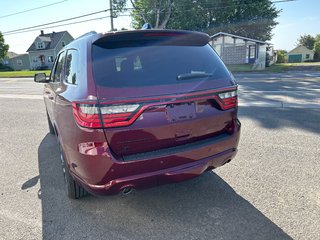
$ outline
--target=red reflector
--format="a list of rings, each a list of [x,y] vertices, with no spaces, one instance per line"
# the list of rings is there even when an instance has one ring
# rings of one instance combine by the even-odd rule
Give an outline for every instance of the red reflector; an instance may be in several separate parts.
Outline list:
[[[234,96],[234,97],[223,99],[220,100],[223,105],[220,104],[221,107],[225,110],[233,108],[237,106],[237,96]]]

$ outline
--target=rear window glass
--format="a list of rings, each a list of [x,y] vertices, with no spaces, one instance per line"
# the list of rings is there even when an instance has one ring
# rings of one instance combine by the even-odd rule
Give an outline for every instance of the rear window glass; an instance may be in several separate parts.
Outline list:
[[[144,86],[163,85],[196,82],[206,80],[208,81],[229,78],[229,74],[227,70],[220,59],[214,51],[209,45],[199,46],[168,46],[164,45],[156,46],[149,46],[127,47],[108,49],[101,46],[93,45],[93,64],[94,78],[98,85],[102,86],[119,88],[124,87],[135,87]]]

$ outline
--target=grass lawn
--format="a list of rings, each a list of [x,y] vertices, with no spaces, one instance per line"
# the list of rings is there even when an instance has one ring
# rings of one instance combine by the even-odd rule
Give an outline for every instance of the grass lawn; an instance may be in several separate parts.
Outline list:
[[[250,64],[234,64],[230,65],[227,65],[227,68],[232,72],[248,72],[252,71],[252,65]]]
[[[41,70],[39,71],[10,71],[0,72],[0,78],[4,78],[17,77],[32,77],[37,73],[42,73],[44,72],[48,77],[50,74],[50,70]]]

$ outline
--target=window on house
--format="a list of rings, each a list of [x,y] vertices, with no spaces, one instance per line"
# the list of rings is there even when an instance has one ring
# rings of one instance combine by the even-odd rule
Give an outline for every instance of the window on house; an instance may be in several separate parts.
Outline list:
[[[223,45],[219,44],[214,47],[214,48],[218,55],[221,57],[222,50],[222,46]]]
[[[33,60],[31,60],[35,63],[38,61],[37,57],[33,57]]]
[[[224,40],[225,45],[233,45],[234,43],[234,38],[227,36],[226,37],[225,35]]]
[[[71,49],[67,51],[66,64],[66,74],[65,81],[70,84],[77,84],[77,78],[78,60],[78,51],[74,49]]]
[[[16,61],[17,65],[21,66],[22,64],[22,60],[21,59],[17,59]]]
[[[250,54],[249,53],[249,58],[252,59],[256,57],[256,47],[257,46],[251,45],[249,50]]]
[[[309,59],[310,58],[310,54],[306,54],[306,59]]]
[[[50,63],[54,62],[54,60],[53,56],[48,56],[48,62]]]
[[[65,45],[65,42],[63,40],[62,42],[62,47],[66,46]]]
[[[40,49],[44,49],[45,47],[44,48],[44,43],[42,42],[38,42],[37,44],[37,48]]]

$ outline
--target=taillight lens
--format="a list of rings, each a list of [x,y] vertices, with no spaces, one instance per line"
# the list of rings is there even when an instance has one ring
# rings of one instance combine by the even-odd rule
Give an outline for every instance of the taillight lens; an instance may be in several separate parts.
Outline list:
[[[109,105],[105,104],[101,104],[91,103],[93,104],[73,102],[73,110],[74,116],[78,124],[83,127],[92,128],[113,127],[122,126],[126,126],[131,124],[134,116],[140,106],[139,104]]]
[[[238,103],[237,98],[237,91],[235,90],[232,91],[224,92],[218,94],[219,98],[219,103],[220,107],[224,110],[230,109],[236,107]]]

